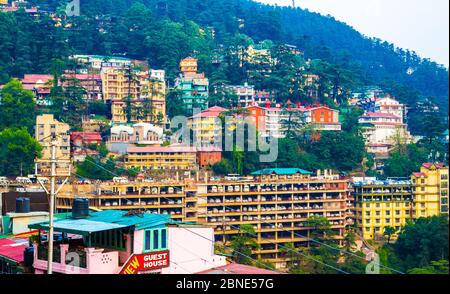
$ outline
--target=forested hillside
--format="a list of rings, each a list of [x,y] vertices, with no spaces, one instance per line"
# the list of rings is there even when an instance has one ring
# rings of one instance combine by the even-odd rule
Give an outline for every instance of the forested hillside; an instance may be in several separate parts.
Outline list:
[[[202,27],[214,27],[215,43],[221,43],[238,33],[246,35],[257,41],[268,39],[278,42],[283,42],[296,45],[303,50],[307,58],[320,59],[342,66],[360,74],[363,83],[381,85],[405,102],[412,104],[420,97],[432,98],[446,113],[448,106],[448,70],[432,61],[421,58],[411,51],[397,48],[384,41],[365,37],[349,26],[331,17],[327,17],[298,8],[294,9],[287,7],[273,7],[246,0],[81,0],[81,14],[91,19],[74,32],[73,47],[77,49],[86,49],[92,53],[102,53],[97,51],[110,51],[114,53],[126,53],[142,58],[150,58],[152,63],[160,66],[165,64],[167,58],[161,55],[168,54],[164,47],[151,54],[145,46],[145,41],[152,43],[152,40],[142,39],[145,30],[151,30],[154,34],[150,39],[166,39],[172,36],[176,38],[178,50],[173,52],[178,58],[179,53],[190,50],[198,50],[195,44],[185,44],[195,41],[189,31],[189,26],[184,26],[183,32],[177,32],[178,23],[182,24],[190,20]],[[137,2],[143,3],[149,10],[147,24],[158,27],[145,27],[145,21],[135,24],[145,29],[134,33],[128,32],[131,36],[120,35],[121,28],[112,24],[122,17],[127,17],[128,22],[134,21],[127,14],[127,9]],[[65,1],[51,0],[32,0],[37,4],[50,9],[57,9]],[[111,25],[111,31],[100,32],[92,30],[93,26],[106,25],[105,15]],[[114,43],[114,40],[107,40],[108,32],[118,34],[115,39],[123,42]],[[167,18],[174,22],[168,23],[156,23]],[[88,16],[103,16],[93,19]]]

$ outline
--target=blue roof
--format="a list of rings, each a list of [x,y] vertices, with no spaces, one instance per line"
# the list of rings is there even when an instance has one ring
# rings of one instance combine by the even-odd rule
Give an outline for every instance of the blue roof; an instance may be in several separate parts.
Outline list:
[[[83,235],[87,235],[91,233],[104,231],[122,228],[133,227],[138,230],[149,228],[161,227],[171,223],[170,215],[143,213],[145,214],[125,216],[127,212],[116,210],[106,210],[104,211],[90,213],[89,217],[81,219],[76,219],[69,217],[55,219],[54,224],[54,230],[57,232],[63,232]],[[48,230],[48,222],[41,222],[28,225],[30,229]]]
[[[252,175],[270,175],[274,174],[279,175],[286,175],[301,174],[306,175],[313,174],[310,172],[302,169],[296,168],[266,168],[268,169],[263,169],[252,173]]]

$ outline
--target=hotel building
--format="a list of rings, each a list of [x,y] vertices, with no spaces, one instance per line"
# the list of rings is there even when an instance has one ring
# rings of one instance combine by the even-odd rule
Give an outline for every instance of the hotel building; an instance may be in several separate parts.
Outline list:
[[[96,187],[77,187],[88,190],[80,191],[63,191],[59,194],[57,203],[58,209],[70,209],[75,194],[83,193],[89,200],[89,206],[105,210],[144,209],[155,213],[170,214],[174,220],[194,222],[214,227],[216,242],[229,244],[230,239],[237,234],[240,225],[252,225],[256,232],[256,240],[261,247],[253,252],[254,258],[261,258],[276,263],[277,267],[284,267],[288,257],[283,253],[281,248],[291,242],[297,247],[308,246],[311,229],[304,224],[310,217],[317,216],[326,217],[330,222],[332,230],[337,234],[333,237],[342,245],[346,224],[346,217],[348,194],[348,180],[328,172],[314,176],[309,172],[299,169],[291,169],[268,169],[259,171],[248,177],[238,178],[226,178],[213,181],[206,175],[203,181],[198,179],[170,180],[163,182],[103,183]]]
[[[448,185],[449,171],[448,167],[441,163],[424,163],[420,169],[420,172],[415,172],[411,177],[412,187],[415,200],[414,207],[414,218],[426,217],[443,214],[448,214],[448,201],[449,187]]]
[[[405,225],[408,219],[412,219],[413,215],[413,195],[411,189],[411,182],[408,180],[401,181],[393,180],[382,181],[372,180],[366,180],[353,183],[353,187],[354,191],[353,195],[354,199],[355,222],[360,234],[366,239],[375,239],[383,236],[385,227],[394,227],[397,233],[401,230],[401,227]]]

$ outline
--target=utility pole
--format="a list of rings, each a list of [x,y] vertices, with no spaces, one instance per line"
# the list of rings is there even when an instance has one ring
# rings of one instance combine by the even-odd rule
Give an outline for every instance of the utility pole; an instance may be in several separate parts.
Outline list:
[[[295,0],[292,0],[293,5],[292,3],[294,9],[295,7],[296,9],[296,5]]]
[[[56,147],[58,143],[55,136],[53,137],[51,143],[51,165],[50,186],[51,184],[50,191],[50,196],[49,219],[48,243],[48,266],[47,273],[52,274],[53,251],[54,231],[53,224],[55,201],[56,194],[55,193],[55,189],[56,167]]]
[[[51,166],[50,177],[50,192],[39,179],[36,172],[36,178],[38,182],[45,191],[49,197],[49,217],[48,240],[48,257],[47,274],[52,274],[53,251],[54,235],[54,214],[56,210],[56,204],[55,206],[56,197],[58,193],[68,180],[70,176],[70,167],[65,179],[61,185],[56,190],[56,178],[59,176],[56,171],[57,164],[59,161],[57,158],[56,149],[59,144],[56,133],[51,136],[50,148],[51,146],[51,157],[50,162]]]

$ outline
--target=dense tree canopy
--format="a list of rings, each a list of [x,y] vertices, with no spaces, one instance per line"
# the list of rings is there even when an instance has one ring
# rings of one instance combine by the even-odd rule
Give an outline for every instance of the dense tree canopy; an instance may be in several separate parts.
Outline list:
[[[39,144],[28,132],[25,128],[19,129],[11,129],[7,128],[0,131],[0,175],[5,176],[10,176],[29,175],[34,169],[34,159],[40,155],[42,148]]]
[[[19,81],[14,79],[5,85],[0,91],[0,131],[6,128],[20,128],[25,127],[30,133],[34,133],[35,115],[35,104],[33,92],[26,90],[24,90],[22,85]]]

